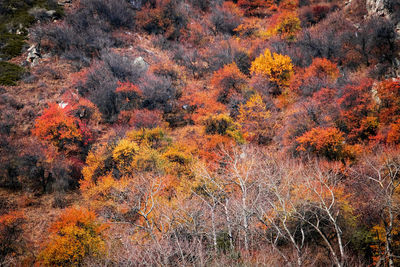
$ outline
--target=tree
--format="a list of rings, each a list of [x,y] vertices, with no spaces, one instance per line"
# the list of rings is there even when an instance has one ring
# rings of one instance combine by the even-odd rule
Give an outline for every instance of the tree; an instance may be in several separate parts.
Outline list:
[[[399,210],[400,204],[399,200],[400,186],[400,160],[397,151],[388,150],[365,156],[359,165],[350,169],[358,179],[366,193],[370,196],[368,205],[372,205],[373,209],[378,215],[378,220],[375,226],[375,233],[383,232],[384,236],[376,236],[376,240],[384,240],[384,251],[378,251],[377,264],[387,264],[392,267],[399,264],[397,255],[393,252],[398,252],[400,248],[394,246],[395,242],[394,236],[397,235],[398,228],[397,221],[399,214]]]
[[[288,56],[275,53],[271,54],[270,50],[266,49],[263,54],[258,57],[252,62],[250,70],[253,75],[259,75],[266,79],[278,87],[278,93],[280,93],[282,88],[289,85],[289,82],[293,73],[293,66],[290,57]]]
[[[285,11],[272,17],[271,28],[272,29],[268,30],[268,35],[274,36],[277,35],[281,38],[286,40],[290,42],[291,41],[295,41],[297,34],[301,31],[300,20],[294,12],[289,12]]]
[[[238,117],[238,121],[241,125],[244,132],[245,138],[251,141],[254,141],[260,144],[264,144],[269,142],[272,136],[270,131],[272,130],[267,120],[269,119],[271,115],[262,99],[260,95],[256,93],[244,104],[241,104]]]
[[[349,84],[343,88],[342,95],[338,100],[340,111],[340,120],[338,124],[343,132],[348,134],[346,139],[352,142],[367,140],[371,137],[375,136],[379,125],[379,121],[376,114],[376,110],[377,104],[372,96],[372,81],[369,79],[362,79],[358,84]]]
[[[385,80],[377,85],[375,92],[376,92],[374,100],[379,103],[379,118],[380,122],[386,124],[394,122],[400,118],[400,80]]]
[[[232,118],[225,114],[220,114],[218,115],[212,115],[207,118],[204,122],[205,126],[205,133],[208,134],[215,135],[217,134],[223,136],[228,136],[234,139],[236,142],[241,143],[243,142],[243,138],[241,133],[239,129],[241,127],[236,123],[234,122]]]
[[[307,151],[313,153],[318,156],[323,156],[330,160],[342,160],[346,158],[352,156],[348,154],[348,149],[345,142],[344,134],[337,129],[332,127],[324,128],[317,127],[312,129],[296,139],[299,144],[297,151]]]
[[[291,90],[295,91],[295,92],[304,96],[310,96],[314,93],[319,91],[322,88],[331,88],[335,85],[338,78],[340,74],[339,70],[336,64],[332,62],[327,59],[321,58],[314,58],[311,65],[304,70],[304,72],[298,72],[293,78],[291,82]]]
[[[104,231],[107,226],[104,224],[97,221],[96,216],[93,211],[83,208],[67,208],[61,215],[58,220],[53,223],[50,228],[50,240],[40,254],[39,257],[40,262],[46,265],[79,266],[83,264],[85,259],[91,257],[98,258],[103,256],[106,250],[105,245],[105,240]]]
[[[214,73],[211,82],[215,89],[219,90],[218,97],[218,101],[225,104],[229,103],[231,99],[236,98],[241,95],[241,94],[244,89],[247,82],[246,77],[239,69],[235,62],[225,66],[221,69],[215,72]]]

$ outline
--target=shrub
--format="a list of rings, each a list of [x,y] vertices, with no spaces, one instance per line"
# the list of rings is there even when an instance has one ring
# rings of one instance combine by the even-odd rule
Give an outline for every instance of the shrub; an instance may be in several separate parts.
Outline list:
[[[11,63],[0,61],[0,85],[3,85],[14,86],[18,80],[20,80],[24,72],[23,68],[17,65]]]
[[[0,215],[0,264],[2,264],[6,256],[12,253],[17,254],[22,253],[21,248],[23,248],[23,240],[22,236],[23,230],[22,226],[25,220],[24,215],[20,212],[11,212],[7,214]]]
[[[400,118],[400,81],[396,80],[397,81],[387,80],[380,83],[377,87],[377,93],[374,100],[379,103],[379,118],[382,123],[390,123],[395,121]]]
[[[57,104],[52,104],[48,109],[44,110],[43,114],[38,118],[36,120],[35,124],[35,128],[32,133],[44,141],[47,141],[59,149],[62,150],[66,149],[68,145],[79,143],[83,141],[83,136],[79,126],[78,122],[75,118],[68,114],[66,110],[62,108]]]
[[[150,110],[157,109],[161,110],[165,112],[171,112],[173,108],[174,101],[181,96],[179,92],[169,79],[162,77],[158,77],[152,74],[148,74],[143,78],[143,82],[140,84],[140,88],[143,93],[143,107]]]
[[[245,10],[245,14],[246,16],[250,16],[265,17],[271,14],[272,11],[277,9],[277,6],[275,5],[275,1],[255,0],[238,0],[237,3],[239,7]]]
[[[84,66],[89,64],[92,57],[99,57],[101,50],[118,45],[117,40],[108,33],[113,29],[123,27],[132,28],[134,20],[134,12],[126,0],[87,0],[82,2],[83,8],[76,8],[63,22],[56,24],[40,25],[33,30],[32,33],[34,40],[42,45],[43,50],[54,52],[63,56],[68,59],[80,62]]]
[[[342,132],[335,128],[321,128],[317,127],[312,129],[296,139],[299,144],[297,151],[307,151],[313,153],[318,156],[323,156],[330,160],[335,160],[342,159],[344,155],[345,147],[345,140]]]
[[[240,95],[246,84],[246,76],[242,73],[240,71],[235,63],[230,64],[225,66],[221,69],[215,72],[212,78],[211,83],[219,92],[218,97],[218,101],[225,104],[230,102],[231,99],[235,97],[235,95]]]
[[[82,265],[84,260],[89,257],[98,258],[102,257],[105,252],[105,244],[103,232],[107,225],[98,222],[94,213],[91,211],[84,208],[68,208],[61,214],[60,218],[51,225],[50,230],[50,240],[38,257],[41,262],[46,265],[69,266],[78,266]]]
[[[272,135],[270,131],[272,130],[267,120],[271,115],[269,111],[267,111],[266,106],[262,99],[260,95],[255,94],[244,104],[240,105],[239,113],[238,118],[239,123],[242,125],[242,129],[246,138],[251,141],[254,141],[259,144],[264,144],[268,143],[271,139]]]
[[[224,2],[221,6],[217,6],[213,11],[210,19],[214,26],[216,31],[224,34],[228,34],[232,35],[236,32],[234,30],[241,24],[243,13],[234,3],[230,2]]]
[[[100,17],[102,22],[108,22],[112,28],[116,29],[121,28],[133,28],[135,20],[135,15],[131,7],[127,1],[121,0],[84,0],[82,2],[83,8],[90,10],[90,14],[93,16],[96,15]]]
[[[179,39],[181,35],[181,31],[185,28],[187,24],[189,19],[189,15],[183,5],[183,1],[175,0],[162,0],[156,2],[155,8],[150,8],[148,7],[143,9],[137,13],[137,22],[140,27],[144,29],[147,33],[152,34],[162,34],[169,40],[175,40]]]
[[[335,84],[340,75],[339,69],[336,64],[326,59],[314,58],[312,63],[309,67],[305,69],[304,73],[300,72],[293,77],[291,85],[291,89],[304,96],[310,96],[317,92],[322,88],[332,88]]]
[[[139,110],[135,110],[131,112],[121,112],[120,116],[120,120],[122,123],[126,123],[139,129],[146,128],[152,129],[161,126],[163,121],[162,119],[162,115],[160,111],[154,110],[141,109]]]
[[[224,135],[228,136],[232,138],[239,143],[241,143],[244,141],[242,135],[239,130],[240,126],[236,123],[234,122],[232,118],[227,115],[223,114],[219,114],[221,115],[212,115],[207,118],[204,122],[205,126],[205,133],[207,134],[214,135],[216,134],[224,136]]]
[[[272,18],[273,22],[271,24],[271,29],[267,31],[269,35],[278,35],[279,37],[288,41],[294,41],[299,31],[301,30],[300,21],[295,12],[284,12],[280,14],[278,14],[276,18]]]

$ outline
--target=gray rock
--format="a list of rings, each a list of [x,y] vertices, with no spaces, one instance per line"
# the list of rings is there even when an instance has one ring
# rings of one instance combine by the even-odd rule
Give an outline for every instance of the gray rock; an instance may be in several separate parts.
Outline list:
[[[40,57],[41,59],[40,46],[38,45],[31,45],[31,46],[28,50],[27,49],[28,53],[26,61],[30,63],[31,66],[34,66],[38,64],[39,62]]]
[[[148,67],[149,69],[149,64],[143,59],[144,58],[140,56],[135,59],[133,63],[135,67],[136,67],[142,71],[147,71]]]
[[[366,8],[369,16],[382,16],[388,18],[392,15],[389,9],[389,7],[390,1],[394,1],[395,0],[367,0],[366,3]]]

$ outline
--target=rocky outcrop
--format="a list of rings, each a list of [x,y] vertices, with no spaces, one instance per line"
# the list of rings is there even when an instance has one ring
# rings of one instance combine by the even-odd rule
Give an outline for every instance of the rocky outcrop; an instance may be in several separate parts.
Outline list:
[[[368,13],[369,16],[384,16],[389,18],[390,14],[390,12],[387,7],[388,7],[387,2],[390,1],[394,1],[392,0],[367,0],[366,2],[366,6]]]
[[[400,0],[366,0],[366,7],[369,17],[373,17],[377,16],[384,17],[394,23],[394,29],[396,33],[395,39],[400,41]],[[392,76],[396,77],[400,77],[400,54],[395,58],[393,59]]]
[[[28,50],[27,49],[28,53],[26,61],[32,66],[34,66],[38,64],[39,62],[40,57],[41,59],[40,47],[35,45],[31,45],[31,46]]]
[[[149,69],[149,64],[143,59],[144,58],[140,56],[136,58],[135,59],[133,63],[135,67],[141,71],[147,71],[148,67]]]

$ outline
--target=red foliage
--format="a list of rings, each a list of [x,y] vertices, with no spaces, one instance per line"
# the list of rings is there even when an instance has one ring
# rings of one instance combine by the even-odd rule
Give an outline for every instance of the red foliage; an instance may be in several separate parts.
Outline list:
[[[390,144],[400,144],[400,119],[399,119],[390,125],[390,129],[387,135],[387,143]]]
[[[45,109],[42,115],[35,120],[35,127],[32,131],[33,134],[42,140],[50,143],[60,151],[70,152],[79,151],[82,146],[90,144],[93,140],[93,136],[92,132],[85,123],[71,115],[71,107],[69,104],[67,107],[63,108],[56,104],[51,104],[48,109]]]
[[[339,70],[336,64],[324,58],[315,58],[310,66],[303,71],[299,71],[292,79],[290,88],[295,92],[306,96],[310,96],[322,88],[334,84],[339,76],[340,75]]]
[[[397,121],[400,117],[400,81],[386,80],[379,84],[377,88],[377,96],[379,99],[380,104],[379,115],[380,122],[386,124],[391,123]]]
[[[142,95],[142,93],[138,86],[135,85],[129,82],[122,82],[118,81],[118,86],[116,90],[116,93],[135,93],[140,96]]]
[[[348,140],[353,142],[367,139],[375,135],[378,127],[378,119],[376,118],[374,113],[376,105],[372,97],[372,80],[368,79],[363,79],[359,84],[346,86],[343,90],[343,94],[341,98],[339,98],[338,102],[340,106],[340,113],[343,126],[348,134]]]

